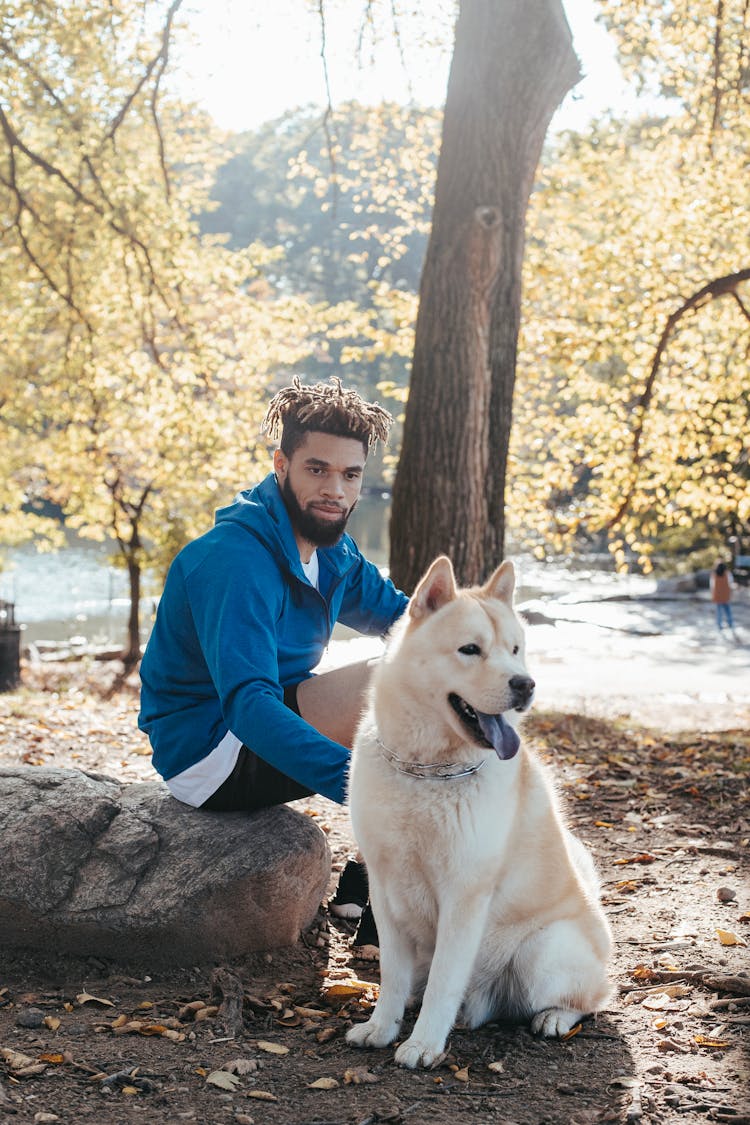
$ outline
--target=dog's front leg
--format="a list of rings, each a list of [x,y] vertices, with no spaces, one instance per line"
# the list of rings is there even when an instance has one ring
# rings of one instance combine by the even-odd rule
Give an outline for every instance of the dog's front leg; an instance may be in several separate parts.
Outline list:
[[[400,931],[384,897],[380,895],[371,878],[370,885],[371,901],[378,930],[381,974],[381,984],[378,999],[371,1018],[364,1023],[353,1026],[347,1033],[346,1038],[349,1043],[359,1046],[382,1047],[391,1044],[398,1034],[405,1007],[410,997],[414,981],[414,948]]]
[[[474,898],[443,905],[439,912],[436,944],[420,1013],[410,1037],[397,1048],[395,1062],[407,1067],[430,1066],[441,1057],[448,1037],[469,984],[480,943],[485,930],[490,897]]]

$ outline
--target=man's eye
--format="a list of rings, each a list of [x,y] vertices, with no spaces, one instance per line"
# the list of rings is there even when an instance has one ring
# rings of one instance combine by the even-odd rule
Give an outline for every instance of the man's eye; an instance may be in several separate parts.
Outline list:
[[[462,646],[458,649],[459,653],[469,656],[477,656],[481,655],[481,650],[479,646],[473,642]]]

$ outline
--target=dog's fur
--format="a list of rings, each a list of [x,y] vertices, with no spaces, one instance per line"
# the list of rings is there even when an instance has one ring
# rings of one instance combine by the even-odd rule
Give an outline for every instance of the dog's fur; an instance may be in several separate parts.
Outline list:
[[[381,990],[372,1018],[348,1031],[349,1043],[380,1048],[395,1041],[409,996],[423,989],[422,1007],[411,1036],[396,1051],[396,1062],[409,1067],[428,1066],[440,1058],[457,1015],[471,1028],[494,1018],[530,1019],[532,1031],[548,1036],[565,1035],[582,1016],[600,1008],[608,998],[607,963],[612,937],[599,901],[599,885],[590,854],[564,825],[544,766],[514,735],[518,712],[530,705],[534,684],[525,670],[523,628],[512,607],[514,576],[512,563],[504,562],[483,587],[457,591],[450,561],[441,556],[422,579],[373,676],[370,702],[355,740],[350,779],[350,803],[353,830],[368,869],[372,905],[380,937]],[[482,760],[482,767],[470,775],[443,779],[409,773],[410,763],[448,763],[449,774]],[[482,716],[485,725],[467,724],[455,708],[457,696]]]

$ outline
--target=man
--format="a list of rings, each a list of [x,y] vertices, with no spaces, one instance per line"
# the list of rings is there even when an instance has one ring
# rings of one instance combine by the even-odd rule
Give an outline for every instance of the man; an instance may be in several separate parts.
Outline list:
[[[262,808],[319,793],[338,803],[344,802],[349,754],[369,676],[367,661],[315,676],[312,671],[321,658],[337,619],[365,634],[384,634],[407,606],[407,598],[362,555],[344,529],[360,495],[367,454],[373,443],[386,439],[393,419],[386,411],[343,389],[339,380],[308,387],[295,380],[292,386],[279,392],[270,404],[262,430],[282,437],[273,459],[274,472],[218,513],[214,528],[186,546],[172,563],[141,667],[142,692],[139,726],[150,735],[154,765],[175,797],[193,806],[216,811]],[[343,916],[354,917],[366,902],[366,877],[360,865],[348,864],[333,906]]]

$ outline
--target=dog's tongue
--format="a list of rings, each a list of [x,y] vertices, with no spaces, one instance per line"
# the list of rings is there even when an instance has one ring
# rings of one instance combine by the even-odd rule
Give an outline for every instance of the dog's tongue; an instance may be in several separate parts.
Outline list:
[[[514,757],[520,746],[520,737],[514,727],[504,719],[501,714],[495,715],[487,714],[477,711],[477,717],[483,734],[495,749],[498,756],[501,760],[508,760]]]

